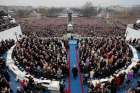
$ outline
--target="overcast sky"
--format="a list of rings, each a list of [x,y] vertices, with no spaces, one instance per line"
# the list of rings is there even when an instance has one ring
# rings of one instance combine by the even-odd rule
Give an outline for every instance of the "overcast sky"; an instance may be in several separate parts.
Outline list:
[[[103,6],[118,5],[129,6],[136,5],[140,4],[140,0],[0,0],[0,5],[14,5],[21,6],[19,5],[24,6],[31,6],[29,5],[34,6],[45,6],[49,7],[51,6],[55,6],[60,7],[58,6],[67,7],[74,7],[72,6],[77,7],[84,5],[86,1],[90,1],[94,4],[93,5],[97,6],[98,5]]]

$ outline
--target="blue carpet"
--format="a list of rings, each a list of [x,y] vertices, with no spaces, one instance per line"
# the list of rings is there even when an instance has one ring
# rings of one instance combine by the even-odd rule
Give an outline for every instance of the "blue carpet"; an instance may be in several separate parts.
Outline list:
[[[13,92],[14,93],[16,93],[17,89],[17,88],[19,85],[20,84],[16,81],[16,77],[11,71],[9,72],[10,78],[10,86]]]
[[[82,93],[82,91],[80,83],[80,76],[78,75],[79,76],[75,79],[73,78],[72,69],[74,66],[75,65],[77,65],[76,58],[76,50],[77,42],[78,41],[72,40],[69,41],[70,55],[70,87],[71,93]]]
[[[140,51],[137,51],[138,57],[140,60]]]

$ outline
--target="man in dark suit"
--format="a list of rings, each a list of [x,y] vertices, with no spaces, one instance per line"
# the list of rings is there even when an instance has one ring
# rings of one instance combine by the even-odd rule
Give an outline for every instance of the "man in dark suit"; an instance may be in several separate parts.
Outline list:
[[[77,70],[76,65],[74,65],[74,68],[73,66],[72,71],[74,79],[76,79],[78,72],[78,68]]]

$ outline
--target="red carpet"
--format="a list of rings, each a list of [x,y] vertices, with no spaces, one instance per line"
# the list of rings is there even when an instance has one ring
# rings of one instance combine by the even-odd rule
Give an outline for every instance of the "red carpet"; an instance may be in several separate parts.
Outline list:
[[[70,86],[70,51],[68,49],[68,58],[67,62],[68,68],[68,93],[71,93]]]

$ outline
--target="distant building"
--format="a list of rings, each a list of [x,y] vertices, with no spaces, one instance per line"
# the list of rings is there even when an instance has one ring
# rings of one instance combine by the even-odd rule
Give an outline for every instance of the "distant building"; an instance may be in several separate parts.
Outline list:
[[[102,10],[102,11],[98,13],[97,17],[106,18],[108,18],[112,15],[110,13],[104,10]]]
[[[68,9],[64,9],[59,15],[58,17],[67,17],[67,13]],[[78,13],[74,12],[72,12],[72,17],[78,17],[80,15]]]
[[[73,10],[67,9],[67,31],[71,33],[73,30],[73,21],[72,18],[73,20],[72,16],[73,12],[71,11]]]

